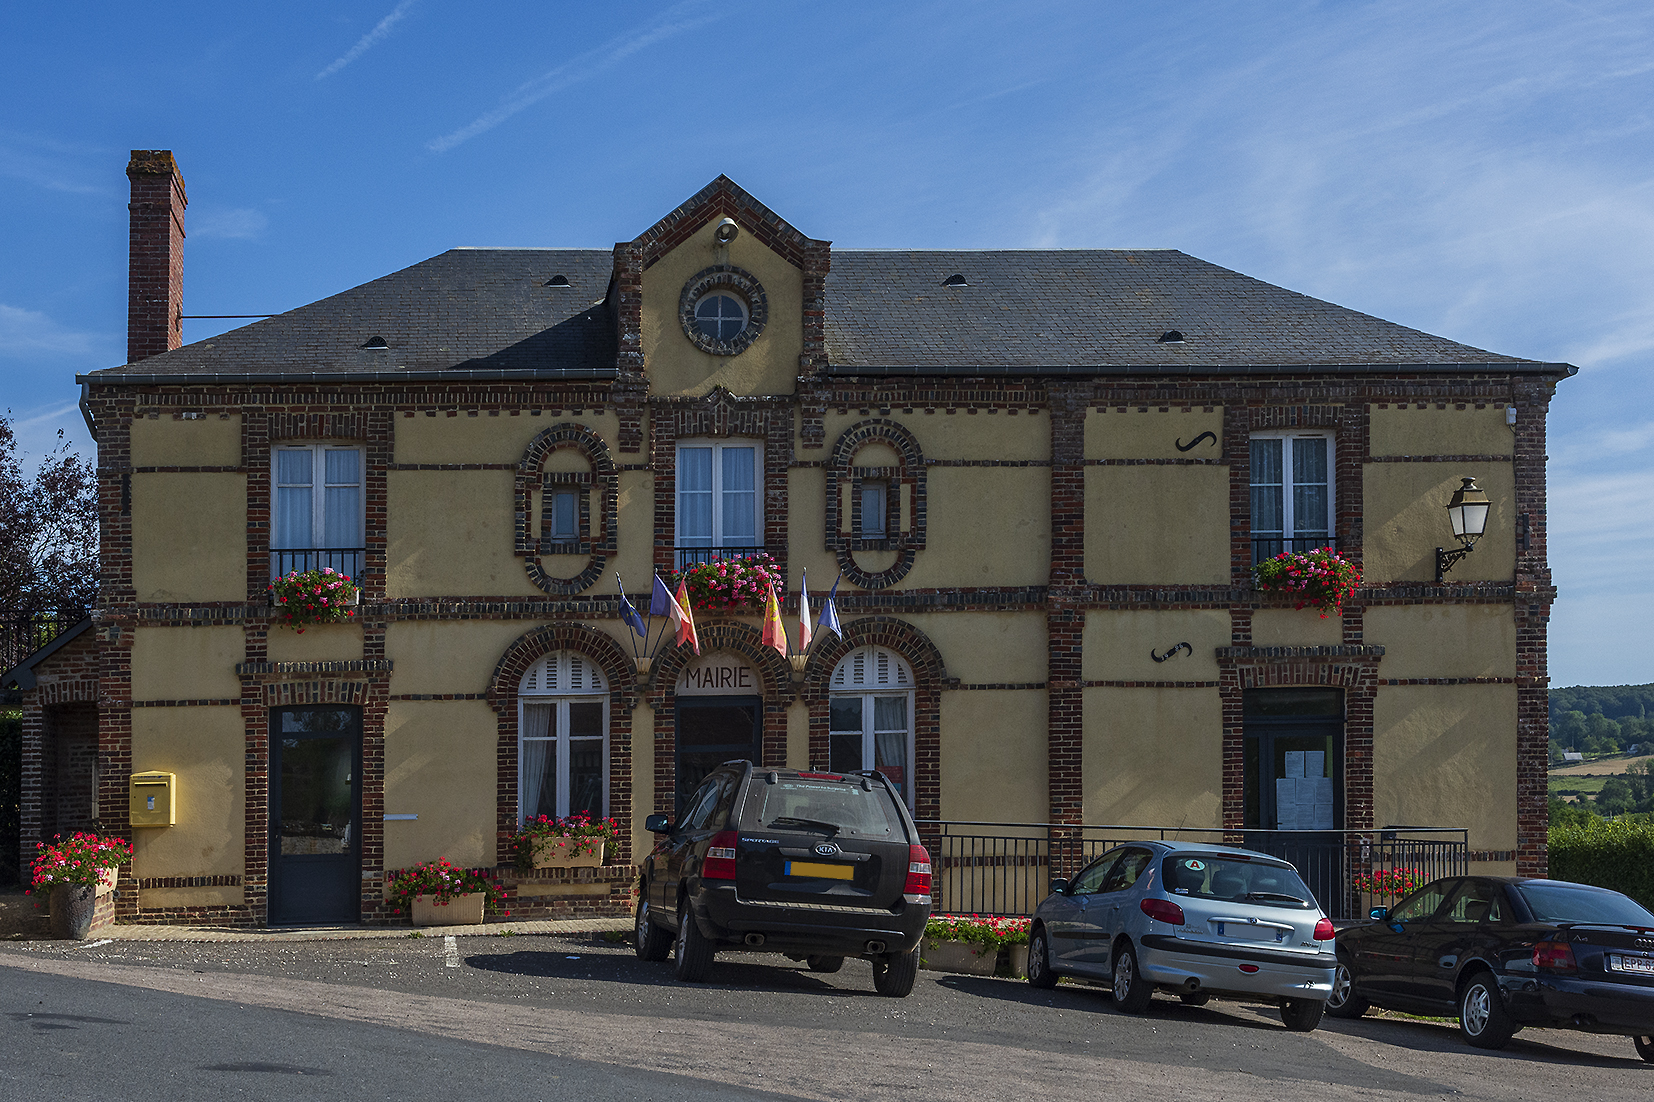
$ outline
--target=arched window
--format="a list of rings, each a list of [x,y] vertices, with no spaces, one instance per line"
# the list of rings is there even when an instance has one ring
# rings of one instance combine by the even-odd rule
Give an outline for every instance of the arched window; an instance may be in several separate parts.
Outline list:
[[[585,810],[595,818],[608,816],[608,686],[601,672],[589,657],[575,652],[560,652],[543,656],[524,675],[519,687],[519,815],[524,820],[542,815],[561,817]]]
[[[894,784],[909,806],[913,806],[913,729],[914,679],[910,667],[893,652],[875,645],[852,650],[837,666],[829,683],[829,769],[835,772],[876,769]]]

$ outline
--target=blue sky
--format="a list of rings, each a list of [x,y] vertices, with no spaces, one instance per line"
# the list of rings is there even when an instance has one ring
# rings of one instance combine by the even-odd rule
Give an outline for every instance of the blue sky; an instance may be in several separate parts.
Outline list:
[[[1579,365],[1580,375],[1559,387],[1550,419],[1551,559],[1561,594],[1550,626],[1553,685],[1648,683],[1654,603],[1654,381],[1654,6],[1629,0],[1451,2],[871,3],[454,3],[438,0],[14,6],[0,19],[7,62],[0,79],[0,407],[12,409],[24,446],[38,457],[59,431],[89,451],[72,375],[124,361],[127,150],[173,148],[191,194],[185,264],[186,314],[249,314],[287,310],[460,245],[603,246],[631,237],[723,171],[805,232],[845,247],[1172,247],[1286,287],[1497,352]],[[202,340],[229,323],[191,322],[184,339]]]

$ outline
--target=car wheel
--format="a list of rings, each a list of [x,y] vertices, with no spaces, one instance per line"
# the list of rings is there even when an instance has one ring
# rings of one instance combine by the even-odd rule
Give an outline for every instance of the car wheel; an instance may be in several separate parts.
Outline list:
[[[1112,983],[1112,998],[1116,1007],[1125,1013],[1138,1014],[1147,1009],[1152,996],[1152,986],[1142,975],[1134,948],[1127,942],[1117,954],[1114,965]]]
[[[1289,999],[1284,1002],[1281,1009],[1282,1019],[1287,1029],[1297,1032],[1310,1032],[1316,1029],[1322,1018],[1325,1005],[1321,1000]]]
[[[694,920],[689,902],[685,900],[680,906],[678,931],[675,944],[675,975],[682,982],[695,983],[704,981],[709,971],[714,955],[714,944],[701,933]]]
[[[828,955],[813,955],[806,958],[806,963],[809,970],[813,972],[828,974],[840,972],[846,958],[842,956]]]
[[[1355,993],[1353,981],[1354,975],[1346,956],[1339,954],[1329,997],[1325,1003],[1325,1012],[1335,1017],[1353,1019],[1361,1017],[1370,1007],[1370,1003]]]
[[[1040,989],[1050,989],[1056,986],[1059,977],[1050,967],[1048,935],[1044,927],[1040,927],[1031,934],[1026,970],[1026,980],[1033,987]]]
[[[1474,973],[1465,985],[1459,1000],[1459,1016],[1461,1033],[1470,1045],[1481,1048],[1496,1049],[1504,1047],[1516,1031],[1516,1026],[1505,1010],[1492,972],[1484,970]]]
[[[672,940],[670,933],[656,924],[650,913],[645,889],[641,889],[635,915],[634,948],[636,956],[642,960],[656,962],[665,960],[671,948]]]
[[[881,995],[891,997],[905,997],[910,994],[916,980],[920,956],[919,946],[908,952],[889,953],[873,964],[875,990]]]
[[[1654,1063],[1654,1036],[1634,1036],[1633,1040],[1638,1054],[1644,1061]]]
[[[1196,1007],[1203,1006],[1209,1002],[1211,997],[1209,993],[1203,992],[1193,992],[1179,995],[1180,1002],[1184,1005]]]

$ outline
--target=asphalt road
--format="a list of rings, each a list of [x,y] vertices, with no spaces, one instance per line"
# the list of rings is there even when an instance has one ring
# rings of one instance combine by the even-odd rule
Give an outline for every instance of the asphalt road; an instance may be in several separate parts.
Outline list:
[[[1390,1018],[1328,1023],[1310,1035],[1286,1032],[1273,1008],[1219,1000],[1197,1009],[1159,998],[1141,1018],[1116,1014],[1102,989],[1067,985],[1041,993],[1020,982],[924,973],[909,999],[875,996],[868,965],[853,961],[828,977],[767,954],[720,955],[708,985],[680,985],[667,964],[639,963],[625,946],[526,936],[449,939],[440,935],[390,940],[228,944],[23,942],[0,948],[0,1102],[47,1097],[207,1099],[367,1098],[552,1099],[968,1099],[1124,1097],[1255,1100],[1431,1098],[1645,1100],[1654,1089],[1654,1066],[1640,1061],[1628,1039],[1526,1030],[1502,1053],[1472,1051],[1449,1025]]]

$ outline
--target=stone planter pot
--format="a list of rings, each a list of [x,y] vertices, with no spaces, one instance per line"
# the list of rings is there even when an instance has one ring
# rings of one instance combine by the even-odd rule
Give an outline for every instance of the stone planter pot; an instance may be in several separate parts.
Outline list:
[[[603,864],[605,843],[601,841],[593,842],[588,839],[577,839],[557,837],[544,837],[534,839],[532,865],[535,869],[557,867],[597,867]],[[583,847],[594,852],[585,853],[577,852]]]
[[[995,973],[998,954],[997,949],[985,947],[977,943],[947,940],[939,940],[926,937],[922,943],[921,954],[921,967],[929,970],[981,976],[991,976]]]
[[[1008,967],[1006,974],[1015,979],[1022,979],[1026,977],[1029,948],[1027,944],[1004,946],[1001,951],[1002,958],[1006,960]]]
[[[90,935],[100,884],[59,884],[53,886],[50,895],[50,924],[51,936],[58,939],[85,940]]]
[[[431,926],[480,925],[483,921],[485,892],[457,895],[445,904],[435,902],[433,898],[418,895],[412,902],[412,921],[415,926]]]

